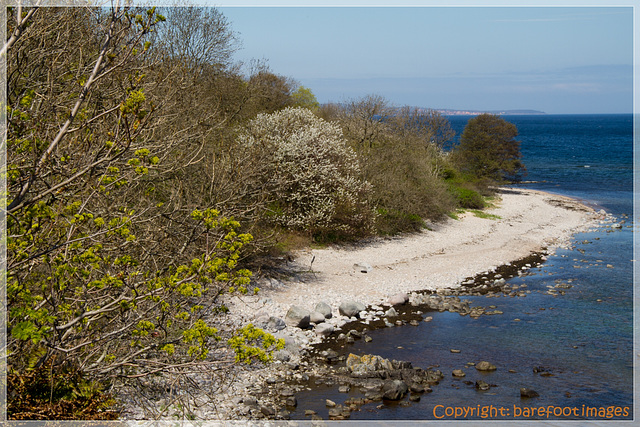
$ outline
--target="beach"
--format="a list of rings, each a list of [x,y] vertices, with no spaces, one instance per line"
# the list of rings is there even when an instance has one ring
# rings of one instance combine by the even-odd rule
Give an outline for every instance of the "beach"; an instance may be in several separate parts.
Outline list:
[[[244,367],[235,371],[236,379],[217,395],[215,413],[210,413],[203,406],[201,414],[206,418],[229,419],[263,417],[261,408],[278,407],[283,381],[299,381],[307,375],[319,375],[315,362],[306,357],[315,344],[322,342],[323,337],[315,332],[313,326],[303,329],[288,324],[283,320],[293,305],[312,312],[320,301],[331,306],[332,317],[322,322],[334,326],[334,335],[349,332],[340,328],[357,318],[339,315],[339,306],[346,301],[360,302],[367,308],[358,321],[366,324],[380,318],[382,312],[390,306],[389,299],[397,295],[423,291],[446,292],[472,282],[471,278],[478,277],[537,253],[545,257],[559,248],[571,246],[573,233],[588,231],[600,223],[612,221],[603,211],[596,211],[577,200],[545,192],[525,189],[502,188],[491,206],[480,213],[466,212],[437,224],[430,224],[423,232],[392,238],[380,238],[355,245],[307,249],[297,252],[287,263],[288,276],[277,279],[263,277],[258,280],[261,289],[258,295],[229,300],[228,328],[236,328],[250,323],[263,327],[277,337],[287,340],[285,350],[278,352],[274,363],[261,368]],[[375,354],[375,342],[369,348]]]
[[[345,300],[354,300],[369,306],[387,303],[389,297],[399,293],[457,287],[466,279],[518,260],[543,249],[549,252],[568,243],[574,233],[588,229],[602,214],[574,199],[535,190],[503,188],[499,191],[493,207],[482,211],[483,215],[467,212],[438,224],[429,224],[427,229],[419,233],[388,239],[379,239],[357,245],[304,250],[297,252],[288,267],[294,274],[291,280],[262,280],[260,294],[254,297],[244,297],[231,309],[248,321],[257,313],[283,317],[292,304],[312,310],[321,301],[328,303],[337,315],[339,304]]]

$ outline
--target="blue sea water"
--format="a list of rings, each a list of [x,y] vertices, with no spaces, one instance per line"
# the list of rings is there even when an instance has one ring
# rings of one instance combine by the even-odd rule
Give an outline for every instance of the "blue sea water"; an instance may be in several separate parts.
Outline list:
[[[522,187],[543,190],[574,197],[614,215],[617,221],[624,221],[622,229],[600,228],[592,232],[576,235],[573,249],[561,249],[538,269],[533,269],[530,275],[509,279],[510,284],[527,285],[528,297],[508,298],[467,297],[475,305],[494,305],[505,314],[473,318],[452,313],[431,313],[433,321],[415,326],[387,328],[371,332],[373,343],[357,341],[347,350],[356,354],[372,353],[398,360],[407,360],[420,367],[438,366],[446,378],[419,401],[406,406],[370,404],[351,414],[351,420],[463,419],[447,415],[447,408],[495,408],[504,411],[488,415],[492,419],[543,420],[587,420],[631,419],[633,410],[633,115],[537,115],[503,117],[517,126],[523,159],[528,171]],[[299,409],[313,408],[323,415],[325,397],[338,402],[348,397],[331,388],[298,395]],[[492,373],[481,373],[466,363],[487,360],[500,367]],[[559,282],[571,284],[564,295],[552,296],[545,291]],[[449,120],[459,135],[470,118],[453,115]],[[520,387],[534,388],[541,396],[531,399],[521,399]],[[496,386],[485,392],[476,390],[473,383],[480,379]],[[555,413],[528,413],[526,408],[537,408],[555,406]],[[468,375],[461,379],[452,378],[452,369],[463,369]],[[532,368],[543,366],[550,376],[542,376]],[[476,414],[465,419],[484,419]],[[462,352],[451,353],[452,348]]]

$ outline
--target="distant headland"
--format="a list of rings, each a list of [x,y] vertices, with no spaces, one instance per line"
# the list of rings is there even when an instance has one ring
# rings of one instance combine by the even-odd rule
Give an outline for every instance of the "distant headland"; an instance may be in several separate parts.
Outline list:
[[[440,109],[434,109],[444,115],[467,115],[471,116],[476,115],[487,113],[499,115],[543,115],[547,113],[535,110],[496,110],[490,111],[468,110],[462,110]]]

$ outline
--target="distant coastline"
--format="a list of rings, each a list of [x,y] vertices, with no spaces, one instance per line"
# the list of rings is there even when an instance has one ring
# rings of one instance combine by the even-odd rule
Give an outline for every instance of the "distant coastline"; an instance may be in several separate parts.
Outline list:
[[[466,110],[434,109],[444,115],[459,115],[472,116],[487,113],[499,115],[545,115],[546,113],[541,111],[533,110],[498,110],[488,111]]]

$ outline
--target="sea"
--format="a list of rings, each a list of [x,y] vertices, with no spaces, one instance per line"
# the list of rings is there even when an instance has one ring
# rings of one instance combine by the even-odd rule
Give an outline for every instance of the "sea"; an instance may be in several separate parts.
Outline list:
[[[541,190],[572,197],[611,215],[621,228],[605,224],[585,233],[576,234],[569,248],[559,249],[538,268],[531,269],[527,275],[508,279],[509,284],[526,285],[527,297],[465,297],[472,305],[493,306],[504,314],[472,318],[449,312],[428,312],[434,319],[416,326],[391,327],[370,331],[371,343],[358,340],[345,350],[355,354],[377,354],[385,358],[410,361],[416,367],[439,369],[445,377],[417,402],[370,403],[351,413],[350,420],[436,420],[449,421],[472,420],[579,420],[583,421],[632,420],[634,412],[634,323],[634,229],[633,114],[623,115],[534,115],[502,116],[518,128],[522,154],[527,173],[519,187]],[[350,397],[363,397],[357,390],[339,394],[337,387],[315,387],[297,395],[298,408],[291,417],[305,420],[304,409],[312,409],[327,420],[326,398],[339,403]],[[449,116],[450,122],[459,138],[470,116]],[[471,363],[490,361],[498,369],[487,373],[477,371]],[[551,295],[546,291],[560,283],[567,285],[562,294]],[[536,390],[538,397],[521,398],[520,388]],[[481,391],[474,386],[478,379],[490,383],[489,390]],[[454,369],[462,369],[467,376],[459,379],[451,375]]]

